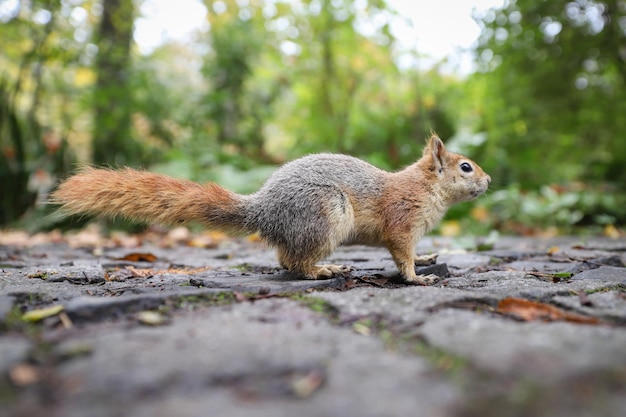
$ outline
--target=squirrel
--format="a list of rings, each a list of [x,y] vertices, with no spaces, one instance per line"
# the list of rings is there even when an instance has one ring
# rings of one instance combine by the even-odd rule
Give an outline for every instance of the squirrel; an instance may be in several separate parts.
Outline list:
[[[211,182],[202,184],[129,168],[119,169],[86,168],[62,182],[51,196],[51,203],[60,205],[63,214],[88,214],[113,217],[120,216],[135,221],[176,225],[191,222],[199,222],[212,229],[238,235],[259,233],[260,237],[276,249],[280,266],[307,279],[324,279],[350,270],[343,265],[317,265],[341,244],[361,244],[387,247],[405,282],[425,284],[433,281],[416,275],[415,264],[421,259],[414,252],[418,240],[438,223],[451,205],[476,198],[487,191],[491,178],[476,163],[464,156],[448,151],[439,137],[434,133],[428,140],[421,159],[399,171],[389,173],[353,156],[325,153],[308,155],[287,163],[273,173],[258,192],[248,195],[240,195]]]

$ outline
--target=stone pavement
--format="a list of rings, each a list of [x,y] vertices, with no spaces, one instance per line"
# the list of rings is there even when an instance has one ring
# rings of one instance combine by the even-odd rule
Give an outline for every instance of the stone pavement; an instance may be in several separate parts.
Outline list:
[[[383,249],[345,246],[332,255],[329,261],[354,266],[353,272],[327,281],[302,281],[277,268],[274,253],[260,244],[230,240],[216,249],[143,247],[106,249],[97,257],[92,249],[73,249],[64,244],[27,247],[0,246],[0,415],[5,416],[303,416],[625,416],[626,408],[626,241],[571,238],[552,239],[502,238],[482,252],[456,250],[458,241],[428,237],[418,245],[418,253],[439,253],[438,263],[423,270],[443,277],[434,286],[411,286],[400,283],[389,254]]]

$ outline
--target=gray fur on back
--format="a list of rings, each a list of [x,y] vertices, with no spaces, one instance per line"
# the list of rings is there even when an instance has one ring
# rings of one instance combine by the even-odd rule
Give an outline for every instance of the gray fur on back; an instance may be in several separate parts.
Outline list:
[[[319,247],[327,240],[330,227],[327,213],[333,208],[346,211],[350,202],[350,198],[371,198],[382,193],[383,171],[364,161],[347,155],[329,154],[315,154],[298,159],[286,164],[275,172],[259,191],[249,196],[246,217],[246,227],[251,230],[258,230],[263,238],[270,244],[298,252],[291,254],[297,256]]]

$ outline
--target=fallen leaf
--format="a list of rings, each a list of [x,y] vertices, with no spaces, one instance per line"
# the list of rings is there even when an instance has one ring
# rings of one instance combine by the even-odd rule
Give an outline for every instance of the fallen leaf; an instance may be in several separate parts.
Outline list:
[[[496,312],[511,315],[525,321],[541,320],[544,321],[564,321],[583,324],[602,324],[597,318],[585,316],[565,311],[554,306],[538,302],[522,299],[509,297],[499,301]]]
[[[307,374],[293,377],[290,384],[291,388],[294,395],[300,398],[306,398],[311,395],[321,387],[325,380],[325,376],[322,372],[316,371],[312,371]]]
[[[135,253],[130,253],[124,256],[119,258],[115,258],[116,260],[120,260],[132,262],[149,262],[153,263],[153,262],[157,261],[158,258],[154,255],[150,253],[145,253],[133,252]]]
[[[371,328],[369,327],[365,324],[361,322],[357,322],[353,324],[352,328],[354,332],[360,334],[364,336],[370,336],[371,334]]]
[[[550,257],[551,256],[560,251],[560,248],[557,246],[552,246],[547,251],[547,253]]]
[[[60,314],[64,309],[64,305],[56,305],[48,307],[42,309],[38,309],[29,311],[23,314],[22,320],[30,322],[35,322],[40,321],[48,317],[50,317]]]
[[[2,231],[0,234],[0,245],[14,246],[19,247],[25,247],[29,245],[30,239],[29,241],[30,236],[27,232],[15,230],[16,231]]]
[[[149,278],[158,275],[170,274],[185,275],[191,275],[211,269],[211,266],[194,268],[173,268],[163,269],[141,268],[136,268],[129,264],[127,267],[110,270],[105,272],[105,281],[123,281],[130,278]]]
[[[152,326],[155,326],[167,324],[169,320],[166,316],[158,312],[154,311],[142,311],[137,313],[135,317],[139,323]]]
[[[168,231],[166,236],[166,240],[175,243],[181,243],[186,241],[190,239],[191,234],[188,228],[184,227],[177,227]]]
[[[65,329],[69,329],[73,327],[73,323],[67,314],[63,310],[60,314],[59,312],[59,318],[61,322],[61,323]]]
[[[146,273],[147,270],[136,269],[131,266],[130,266],[112,271],[106,271],[104,277],[105,281],[119,281],[119,282],[127,280],[127,279],[153,276]]]
[[[228,237],[227,235],[221,232],[209,231],[193,237],[187,242],[187,246],[202,248],[216,248],[219,244],[221,242],[227,239]]]
[[[526,274],[544,280],[549,281],[553,283],[558,283],[562,280],[568,280],[575,274],[571,272],[544,273],[536,271],[528,271]]]
[[[621,235],[619,231],[614,225],[610,224],[609,224],[604,227],[604,228],[603,232],[605,236],[611,239],[619,239]]]
[[[368,276],[364,276],[357,278],[361,281],[377,287],[384,287],[385,285],[389,280],[389,278],[378,274],[372,277]]]
[[[39,368],[32,365],[26,364],[18,364],[9,371],[9,375],[11,382],[17,386],[24,386],[31,385],[38,382],[41,378],[41,374]]]
[[[112,232],[110,236],[110,240],[115,247],[131,248],[135,248],[141,246],[143,242],[142,241],[142,236],[137,234],[130,235],[124,232]]]
[[[136,277],[140,277],[147,278],[151,277],[155,275],[155,271],[153,269],[147,268],[136,268],[130,265],[126,267],[126,269],[132,272],[135,278]]]
[[[100,228],[97,224],[93,223],[82,230],[76,233],[66,235],[66,239],[68,244],[71,248],[100,248],[104,245],[106,240],[101,233]]]
[[[154,276],[155,275],[168,274],[193,274],[206,271],[212,269],[210,266],[191,268],[170,268],[166,270],[159,270],[153,271]]]

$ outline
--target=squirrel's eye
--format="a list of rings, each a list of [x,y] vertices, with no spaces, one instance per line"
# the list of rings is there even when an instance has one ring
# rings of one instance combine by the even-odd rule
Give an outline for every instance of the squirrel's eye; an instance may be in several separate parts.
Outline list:
[[[469,163],[465,162],[464,162],[460,164],[460,166],[461,170],[466,173],[472,172],[473,170],[472,166]]]

